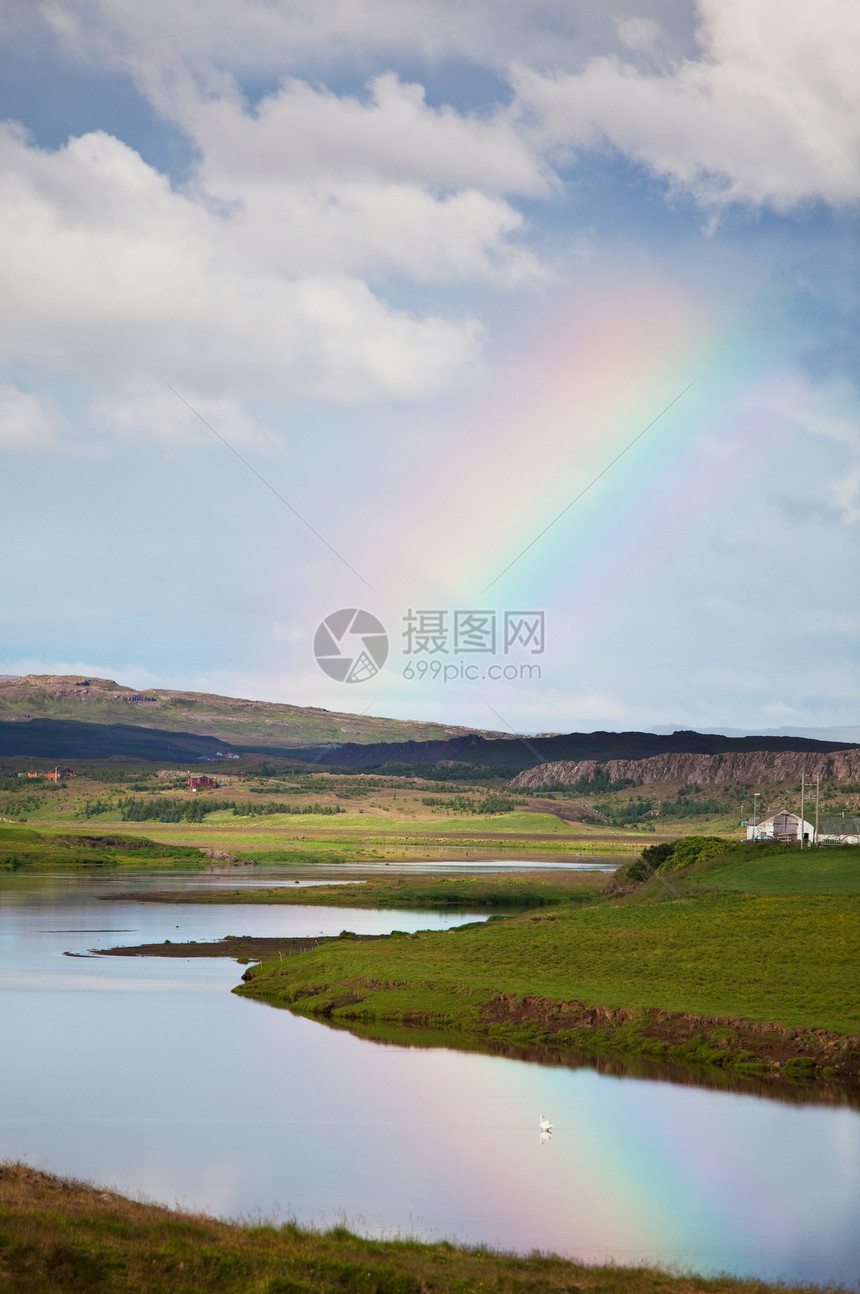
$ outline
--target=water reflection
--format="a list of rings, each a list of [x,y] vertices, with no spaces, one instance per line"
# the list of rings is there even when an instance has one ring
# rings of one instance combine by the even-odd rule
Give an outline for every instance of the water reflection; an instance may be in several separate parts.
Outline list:
[[[587,1068],[607,1076],[622,1078],[638,1078],[760,1097],[795,1105],[842,1105],[860,1111],[860,1090],[856,1084],[835,1082],[811,1084],[768,1075],[750,1074],[704,1066],[698,1068],[644,1057],[624,1057],[607,1054],[600,1056],[545,1044],[523,1045],[500,1041],[466,1038],[456,1031],[449,1034],[407,1025],[365,1025],[355,1022],[347,1024],[327,1019],[321,1022],[325,1028],[346,1030],[370,1042],[420,1048],[434,1048],[442,1045],[452,1049],[572,1069]]]
[[[110,905],[110,921],[91,887],[73,887],[6,905],[0,920],[4,972],[4,1062],[0,1069],[1,1153],[161,1200],[222,1214],[294,1215],[304,1221],[348,1221],[373,1235],[403,1231],[522,1250],[551,1249],[591,1261],[668,1262],[703,1272],[729,1271],[773,1279],[852,1283],[860,1274],[855,1206],[860,1190],[860,1119],[851,1109],[787,1103],[650,1079],[634,1081],[595,1069],[366,1039],[230,994],[240,969],[227,960],[60,959],[117,934],[92,927],[133,926],[135,939],[217,937],[226,934],[317,933],[322,925],[363,931],[445,924],[453,918],[312,908],[171,908],[130,902]],[[540,1112],[553,1122],[552,1134],[540,1133]]]

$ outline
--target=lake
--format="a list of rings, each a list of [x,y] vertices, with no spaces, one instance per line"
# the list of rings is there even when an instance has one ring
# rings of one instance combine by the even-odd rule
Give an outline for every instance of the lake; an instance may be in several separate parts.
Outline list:
[[[13,878],[0,881],[0,999],[3,1051],[0,1079],[0,1153],[56,1172],[91,1179],[131,1194],[221,1215],[343,1223],[365,1234],[445,1238],[521,1251],[550,1250],[586,1261],[648,1262],[769,1279],[853,1284],[860,1279],[860,1115],[849,1107],[806,1104],[450,1050],[384,1046],[231,994],[244,969],[228,959],[72,958],[63,954],[126,943],[215,939],[227,934],[286,935],[444,928],[481,915],[310,907],[174,906],[99,899],[111,891],[165,886],[165,875]],[[554,1133],[542,1142],[537,1128],[541,1112],[553,1119]],[[272,884],[268,868],[252,878]]]

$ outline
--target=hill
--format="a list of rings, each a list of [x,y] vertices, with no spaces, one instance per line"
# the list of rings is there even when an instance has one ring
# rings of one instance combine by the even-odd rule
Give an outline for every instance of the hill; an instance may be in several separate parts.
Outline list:
[[[689,731],[678,731],[670,735],[633,731],[617,733],[599,731],[533,737],[499,736],[474,733],[442,740],[360,744],[351,742],[340,745],[327,756],[326,763],[349,768],[377,768],[387,765],[425,765],[448,761],[461,766],[464,776],[468,767],[494,769],[500,774],[509,769],[511,774],[545,764],[565,764],[588,760],[601,765],[611,760],[642,761],[658,755],[709,755],[746,752],[802,752],[824,754],[845,750],[845,744],[805,738],[765,736],[732,737]],[[313,759],[318,753],[318,747],[293,748],[290,754],[299,759]],[[544,785],[540,779],[533,785]]]
[[[0,721],[0,756],[17,756],[54,761],[109,758],[119,756],[139,760],[191,763],[214,759],[217,752],[233,748],[215,738],[187,732],[168,731],[140,726],[51,719],[33,719],[21,721]]]
[[[442,740],[474,731],[467,727],[329,711],[325,709],[167,689],[135,689],[108,679],[78,676],[29,675],[21,678],[0,678],[0,724],[48,721],[99,725],[105,728],[143,727],[147,730],[210,738],[216,747],[272,748],[350,742],[355,743]],[[42,753],[31,749],[8,750],[4,753]],[[78,752],[70,751],[57,757],[71,758]],[[170,753],[152,758],[172,758]]]
[[[568,784],[569,769],[618,761],[646,761],[656,757],[735,755],[758,752],[848,756],[846,742],[769,735],[736,737],[685,730],[666,734],[632,731],[552,734],[523,738],[510,734],[449,725],[352,714],[286,704],[163,689],[137,690],[106,679],[32,675],[18,679],[0,679],[0,755],[61,760],[123,756],[139,759],[190,762],[216,758],[219,752],[277,756],[333,767],[360,770],[448,766],[455,777],[485,774],[509,778],[525,770],[537,770],[528,785]],[[553,765],[552,775],[535,767]]]

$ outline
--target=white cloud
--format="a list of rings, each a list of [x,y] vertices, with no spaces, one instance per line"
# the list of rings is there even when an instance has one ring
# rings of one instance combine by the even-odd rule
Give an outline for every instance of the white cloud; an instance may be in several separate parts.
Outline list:
[[[47,398],[20,390],[13,386],[0,386],[0,448],[7,450],[39,451],[53,448],[56,443],[60,420],[54,407]]]
[[[132,441],[144,439],[160,441],[166,448],[179,448],[191,445],[211,444],[213,436],[200,419],[205,419],[231,446],[263,449],[268,453],[283,452],[283,442],[269,430],[260,426],[235,399],[211,397],[195,391],[182,391],[179,396],[165,386],[138,381],[129,383],[109,395],[103,395],[91,402],[88,411],[89,417],[113,436]]]
[[[801,426],[808,434],[824,437],[845,447],[848,461],[834,480],[822,482],[843,521],[853,523],[860,520],[860,410],[855,389],[846,381],[836,381],[825,384],[814,384],[795,373],[787,373],[780,382],[778,392],[770,401],[771,407],[779,411],[787,420]]]
[[[860,11],[851,0],[714,0],[650,0],[648,17],[626,0],[609,8],[581,0],[547,0],[526,6],[515,0],[360,0],[324,5],[310,0],[153,0],[51,0],[34,11],[74,57],[125,68],[158,106],[181,121],[207,152],[213,175],[259,178],[260,163],[291,183],[384,180],[512,193],[537,193],[548,183],[539,151],[614,147],[704,203],[768,203],[783,211],[812,198],[840,204],[858,197],[858,50]],[[377,78],[368,103],[290,79],[252,115],[238,110],[233,78],[279,77],[310,69],[317,74],[337,65],[391,67],[403,56],[433,60],[460,59],[490,67],[501,78],[512,63],[518,107],[535,132],[517,131],[515,118],[495,104],[487,117],[426,108],[420,88],[404,85],[391,74]],[[209,102],[186,93],[192,81],[204,89]],[[698,17],[697,46],[690,33],[692,13]]]
[[[422,85],[403,82],[390,71],[369,82],[367,99],[340,97],[324,87],[291,78],[248,113],[236,91],[202,98],[187,81],[158,90],[161,104],[175,116],[204,153],[204,177],[228,175],[237,183],[267,181],[296,184],[311,181],[410,181],[424,186],[515,193],[546,194],[550,182],[548,173],[532,149],[501,109],[484,116],[460,114],[451,107],[430,108]]]
[[[371,83],[366,103],[292,80],[250,112],[235,89],[207,99],[185,78],[160,99],[202,152],[195,186],[203,198],[222,203],[231,216],[226,234],[238,258],[248,246],[281,272],[293,274],[342,273],[378,278],[395,272],[421,282],[517,281],[542,277],[536,257],[510,237],[524,230],[523,216],[499,196],[499,191],[546,195],[554,179],[501,113],[484,120],[426,106],[423,89],[387,73]]]
[[[852,0],[821,0],[813,6],[802,0],[699,0],[701,56],[676,61],[668,71],[647,73],[613,55],[593,58],[582,72],[543,74],[521,64],[513,73],[519,101],[546,147],[589,149],[608,144],[706,204],[768,204],[783,211],[814,198],[837,204],[860,197],[858,146],[860,134],[860,77],[856,76],[860,50],[860,11]],[[620,30],[628,39],[648,35],[628,25]]]
[[[427,107],[422,86],[403,83],[392,73],[373,80],[366,102],[292,79],[250,111],[235,86],[229,85],[216,96],[205,96],[188,76],[174,77],[152,89],[158,105],[178,122],[201,153],[193,190],[200,200],[223,210],[222,235],[238,261],[247,257],[249,249],[279,272],[295,275],[355,274],[374,279],[393,273],[421,282],[517,281],[542,277],[536,258],[511,237],[524,230],[523,216],[498,195],[501,191],[546,195],[555,180],[501,112],[484,119]]]
[[[620,43],[634,54],[654,57],[659,51],[663,42],[663,34],[660,27],[653,19],[637,15],[630,17],[617,17],[615,21],[616,29]]]
[[[93,64],[126,59],[140,70],[182,61],[210,74],[213,68],[282,74],[285,68],[328,67],[340,63],[359,64],[366,59],[389,64],[398,54],[436,61],[455,57],[502,70],[513,57],[544,66],[577,66],[585,55],[613,40],[613,17],[641,8],[636,0],[621,0],[609,7],[586,0],[420,0],[341,0],[337,3],[314,0],[146,0],[43,0],[37,12],[67,49]],[[649,0],[664,26],[687,36],[689,0]]]
[[[217,205],[204,191],[180,195],[134,151],[103,131],[72,139],[65,148],[50,153],[30,146],[19,130],[5,128],[0,133],[0,289],[4,298],[0,342],[10,359],[100,379],[164,377],[197,388],[351,400],[424,397],[454,380],[475,361],[479,330],[473,322],[394,310],[357,275],[358,262],[366,272],[375,260],[369,242],[397,244],[397,210],[381,228],[373,228],[373,202],[353,227],[348,211],[316,232],[315,254],[303,273],[289,250],[293,227],[308,249],[315,197],[304,212],[305,242],[296,209],[253,208],[253,193],[242,207]],[[433,259],[444,261],[460,230],[474,257],[488,256],[500,236],[498,220],[488,216],[482,195],[459,195],[448,205],[427,195],[427,204],[441,212],[435,247],[429,213],[421,236],[421,192],[410,194],[403,217],[417,222],[417,269],[431,277]],[[406,236],[401,229],[399,269],[408,271]],[[488,227],[489,246],[470,228]]]
[[[234,177],[222,175],[210,182],[209,193],[235,203],[228,222],[220,231],[230,255],[241,261],[252,247],[255,261],[265,260],[274,272],[293,275],[357,275],[378,281],[395,273],[419,283],[455,283],[494,282],[500,286],[543,277],[535,256],[507,240],[523,228],[523,218],[507,204],[472,189],[438,197],[418,185],[369,183],[320,183],[309,187],[271,181],[237,182]]]

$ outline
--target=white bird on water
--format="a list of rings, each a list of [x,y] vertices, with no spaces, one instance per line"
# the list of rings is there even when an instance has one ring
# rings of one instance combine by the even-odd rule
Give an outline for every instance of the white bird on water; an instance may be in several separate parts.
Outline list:
[[[541,1114],[540,1117],[540,1132],[548,1132],[552,1130],[553,1124],[547,1119],[545,1115]]]

